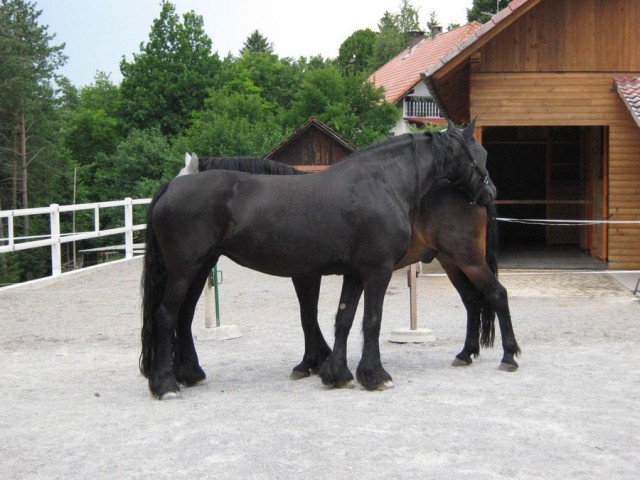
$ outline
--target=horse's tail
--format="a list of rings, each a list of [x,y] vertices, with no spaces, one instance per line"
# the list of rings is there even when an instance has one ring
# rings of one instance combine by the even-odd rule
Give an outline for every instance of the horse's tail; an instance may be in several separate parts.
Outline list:
[[[492,202],[486,205],[487,213],[486,248],[485,261],[492,272],[497,278],[498,274],[498,269],[497,256],[499,248],[497,216],[497,210],[495,204]],[[481,336],[480,343],[484,348],[493,347],[495,336],[495,322],[496,312],[488,301],[484,299],[482,304],[481,317]]]
[[[143,271],[141,282],[142,300],[142,318],[141,341],[142,347],[139,362],[139,367],[142,374],[148,378],[153,357],[153,341],[156,333],[154,317],[159,306],[166,286],[167,274],[155,235],[152,217],[153,209],[160,196],[165,192],[168,187],[168,183],[161,186],[154,196],[147,211],[146,242]]]

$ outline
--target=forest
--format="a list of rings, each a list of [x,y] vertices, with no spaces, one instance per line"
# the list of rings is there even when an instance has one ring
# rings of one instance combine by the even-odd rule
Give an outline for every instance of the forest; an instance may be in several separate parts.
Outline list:
[[[90,85],[78,87],[56,72],[67,62],[63,44],[56,44],[56,34],[40,23],[38,5],[27,0],[0,0],[0,211],[45,206],[54,203],[62,205],[150,197],[160,184],[175,176],[187,151],[203,156],[263,156],[313,115],[359,148],[385,138],[401,114],[366,77],[406,47],[410,31],[427,31],[438,22],[435,10],[424,24],[410,0],[401,0],[398,12],[384,11],[376,29],[357,30],[344,40],[336,58],[280,58],[267,38],[258,31],[249,33],[240,52],[222,58],[213,49],[213,42],[206,32],[202,17],[192,10],[179,16],[170,0],[159,2],[159,11],[140,50],[129,60],[123,58],[119,66],[123,81],[115,85],[106,73],[98,72]],[[47,248],[0,254],[0,286],[44,276],[50,268]],[[48,219],[18,219],[14,227],[16,236],[28,237],[49,232]],[[496,0],[472,0],[467,20],[488,21],[490,9],[496,9]],[[76,219],[75,231],[83,231],[93,220],[89,217]],[[0,222],[0,239],[6,239],[4,222]],[[108,244],[107,240],[90,242],[92,247]],[[113,220],[102,216],[100,221],[106,225]]]

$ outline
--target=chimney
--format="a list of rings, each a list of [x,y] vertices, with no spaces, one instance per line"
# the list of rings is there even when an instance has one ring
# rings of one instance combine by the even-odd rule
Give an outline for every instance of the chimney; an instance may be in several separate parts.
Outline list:
[[[409,31],[408,34],[409,40],[407,48],[412,48],[425,38],[425,32],[423,31]]]
[[[432,25],[431,28],[430,33],[430,37],[433,38],[439,34],[442,33],[443,29],[443,27],[439,25]]]

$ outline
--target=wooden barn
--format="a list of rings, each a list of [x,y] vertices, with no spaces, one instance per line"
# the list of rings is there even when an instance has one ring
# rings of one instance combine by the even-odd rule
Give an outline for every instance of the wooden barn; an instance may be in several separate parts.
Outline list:
[[[346,141],[326,125],[312,116],[308,121],[266,155],[266,158],[286,164],[302,170],[313,171],[320,171],[339,161],[357,149],[354,145]]]
[[[507,244],[572,245],[605,262],[609,269],[640,269],[640,167],[640,0],[513,0],[508,6],[425,72],[423,77],[433,96],[447,116],[457,123],[464,123],[477,116],[477,136],[489,152],[488,167],[499,191],[499,215],[508,219],[579,220],[571,226],[549,226],[501,223],[501,243]]]

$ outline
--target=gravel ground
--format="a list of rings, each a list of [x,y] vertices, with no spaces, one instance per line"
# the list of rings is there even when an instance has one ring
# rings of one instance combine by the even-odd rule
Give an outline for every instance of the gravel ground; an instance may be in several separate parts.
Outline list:
[[[242,337],[230,340],[198,340],[196,346],[208,378],[202,385],[183,390],[180,400],[159,402],[152,398],[138,369],[140,314],[139,299],[140,259],[116,263],[51,282],[0,290],[0,479],[203,478],[230,479],[393,479],[398,478],[469,479],[635,479],[640,471],[640,409],[640,369],[636,357],[640,340],[640,302],[630,292],[607,273],[504,271],[500,278],[508,289],[515,331],[523,352],[517,373],[499,372],[500,348],[484,351],[470,368],[452,368],[450,362],[463,345],[465,326],[465,311],[450,283],[433,268],[418,280],[419,326],[432,329],[437,339],[430,344],[395,344],[387,341],[391,330],[409,327],[409,301],[405,271],[394,274],[386,299],[381,342],[382,363],[394,378],[395,388],[375,393],[361,389],[329,390],[315,377],[294,382],[288,379],[291,368],[301,359],[303,344],[295,296],[290,281],[242,269],[224,258],[220,265],[225,280],[220,289],[222,325],[238,325]],[[320,305],[320,323],[330,344],[341,279],[330,276],[324,280]],[[355,372],[361,349],[360,312],[349,342],[349,366]],[[204,328],[204,314],[201,300],[193,330]]]

